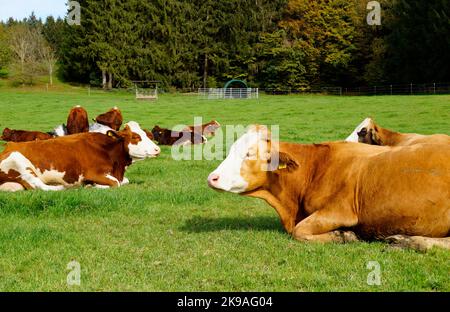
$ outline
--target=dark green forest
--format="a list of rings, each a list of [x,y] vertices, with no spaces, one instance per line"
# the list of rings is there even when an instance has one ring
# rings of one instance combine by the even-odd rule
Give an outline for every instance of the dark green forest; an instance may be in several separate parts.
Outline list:
[[[221,86],[231,78],[244,79],[252,86],[269,89],[287,89],[308,90],[315,87],[334,86],[351,86],[396,83],[450,82],[450,0],[381,0],[381,25],[367,25],[368,0],[255,0],[251,1],[235,0],[222,1],[208,0],[157,0],[149,1],[127,0],[81,0],[81,24],[71,26],[65,20],[49,17],[44,22],[32,16],[22,21],[11,20],[0,24],[0,73],[4,76],[9,75],[25,83],[33,83],[33,72],[42,71],[52,74],[54,67],[59,78],[68,82],[83,83],[110,88],[130,86],[132,80],[158,80],[166,90]],[[39,37],[40,44],[29,49],[29,58],[14,45],[28,36]]]

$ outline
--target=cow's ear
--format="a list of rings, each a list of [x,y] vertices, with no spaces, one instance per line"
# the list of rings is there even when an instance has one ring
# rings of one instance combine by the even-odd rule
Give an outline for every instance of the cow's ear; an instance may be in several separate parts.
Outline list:
[[[377,145],[383,145],[383,143],[378,135],[377,129],[375,128],[373,129],[371,129],[370,132],[371,138],[373,142]]]
[[[106,134],[109,137],[118,139],[122,139],[122,138],[117,132],[112,130],[108,130]]]
[[[153,133],[146,129],[144,129],[144,131],[149,139],[153,140],[154,138]]]
[[[292,171],[298,168],[299,165],[293,157],[287,153],[283,152],[279,152],[279,162],[277,170],[283,170]]]

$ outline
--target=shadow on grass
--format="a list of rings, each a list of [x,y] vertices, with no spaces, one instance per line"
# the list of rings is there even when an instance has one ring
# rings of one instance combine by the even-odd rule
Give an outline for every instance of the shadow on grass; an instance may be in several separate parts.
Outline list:
[[[210,232],[228,230],[261,231],[269,231],[284,232],[279,220],[273,217],[250,217],[246,218],[240,217],[224,217],[218,218],[198,217],[194,217],[186,221],[184,225],[179,228],[182,231],[193,233]]]

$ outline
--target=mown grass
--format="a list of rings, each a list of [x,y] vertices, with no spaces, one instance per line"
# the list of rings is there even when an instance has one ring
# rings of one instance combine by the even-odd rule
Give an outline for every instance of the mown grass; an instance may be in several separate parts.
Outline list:
[[[450,291],[450,252],[437,249],[424,253],[407,250],[395,250],[381,242],[364,242],[344,245],[304,243],[296,242],[284,232],[274,210],[262,201],[214,191],[208,188],[205,182],[207,176],[221,161],[175,161],[171,159],[170,148],[164,147],[160,157],[133,164],[126,173],[132,184],[113,190],[76,189],[55,193],[32,191],[17,194],[0,193],[0,290],[7,291],[254,291]],[[68,89],[63,92],[19,91],[2,88],[0,92],[0,127],[6,127],[46,131],[65,121],[69,108],[78,104],[84,106],[92,118],[114,105],[121,107],[126,120],[136,120],[149,129],[155,124],[168,127],[181,123],[192,124],[194,116],[201,116],[204,120],[217,119],[223,124],[279,124],[281,140],[306,143],[344,139],[366,116],[372,116],[383,126],[406,132],[435,133],[450,133],[450,96],[366,97],[299,96],[263,96],[258,100],[204,101],[194,96],[164,95],[156,102],[136,102],[131,94],[93,92],[90,97],[84,89]],[[81,286],[67,286],[67,265],[73,259],[81,264]],[[381,266],[381,286],[367,285],[368,261],[378,261]]]

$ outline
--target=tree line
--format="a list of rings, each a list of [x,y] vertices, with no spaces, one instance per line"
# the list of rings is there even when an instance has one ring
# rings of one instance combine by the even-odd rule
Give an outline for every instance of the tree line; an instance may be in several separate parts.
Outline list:
[[[217,1],[213,0],[161,0],[149,1],[127,0],[81,0],[81,24],[71,26],[61,19],[48,18],[43,22],[33,16],[22,21],[11,20],[0,24],[0,69],[0,73],[6,73],[23,83],[31,83],[35,74],[45,72],[52,77],[56,65],[60,79],[70,82],[87,83],[108,88],[130,86],[133,80],[159,80],[166,89],[181,88],[216,87],[233,78],[246,80],[250,85],[270,89],[287,89],[306,90],[319,86],[351,86],[390,83],[416,83],[436,81],[450,82],[450,2],[446,0],[379,0],[381,7],[381,25],[367,25],[367,0],[256,0],[252,1],[240,0]]]

